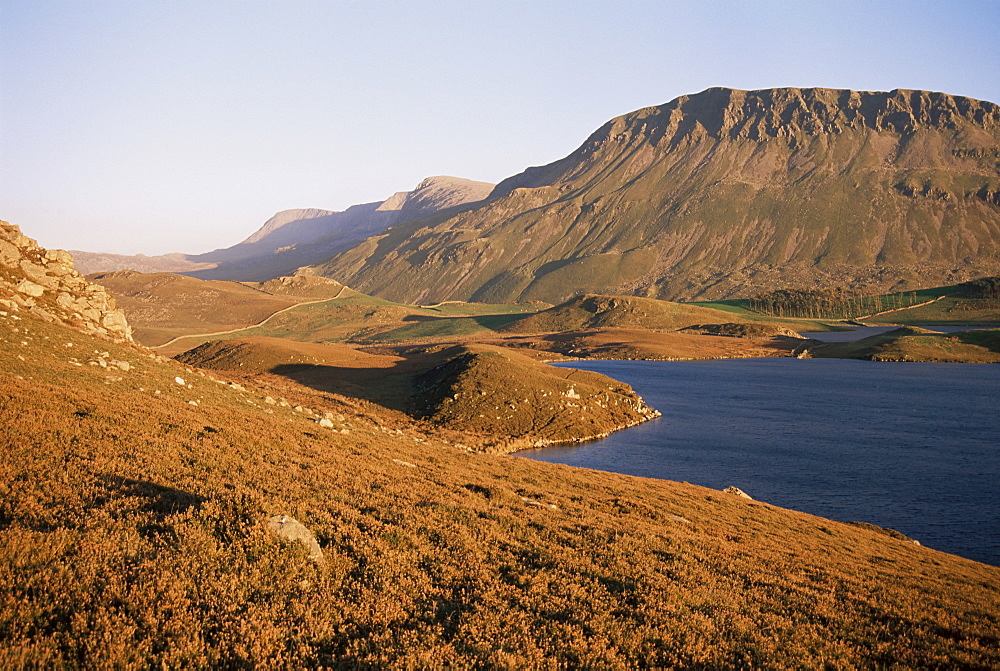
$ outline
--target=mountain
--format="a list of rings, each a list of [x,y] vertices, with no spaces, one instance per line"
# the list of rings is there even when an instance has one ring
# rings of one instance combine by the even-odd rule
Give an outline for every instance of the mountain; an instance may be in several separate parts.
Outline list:
[[[454,299],[499,302],[539,300],[557,304],[581,293],[628,294],[672,300],[745,296],[780,287],[844,286],[875,293],[955,282],[1000,271],[1000,105],[926,91],[857,92],[846,90],[786,88],[754,91],[714,88],[610,120],[569,156],[502,181],[483,204],[448,217],[406,222],[371,238],[309,271],[339,280],[363,292],[409,303]]]
[[[459,208],[485,198],[495,185],[453,177],[439,176],[426,178],[412,191],[398,192],[385,201],[355,205],[341,212],[318,209],[291,209],[274,214],[260,229],[243,241],[233,246],[195,255],[176,253],[158,256],[105,254],[72,250],[78,268],[85,274],[129,269],[144,272],[177,272],[205,279],[248,281],[263,281],[292,274],[298,267],[321,262],[369,237],[401,222]]]

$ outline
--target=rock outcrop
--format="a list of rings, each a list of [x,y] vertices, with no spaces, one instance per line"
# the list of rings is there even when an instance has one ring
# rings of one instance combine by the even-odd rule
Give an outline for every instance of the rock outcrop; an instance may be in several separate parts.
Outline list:
[[[18,227],[5,222],[0,222],[0,310],[27,314],[47,322],[69,325],[87,333],[117,341],[132,342],[131,329],[123,312],[118,307],[114,299],[103,287],[91,283],[75,270],[73,257],[66,251],[41,249],[34,240],[22,234]]]

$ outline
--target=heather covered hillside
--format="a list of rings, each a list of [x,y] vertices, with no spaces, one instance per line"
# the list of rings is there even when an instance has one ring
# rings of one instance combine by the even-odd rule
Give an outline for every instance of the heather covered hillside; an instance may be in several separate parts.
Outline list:
[[[610,120],[568,157],[502,181],[484,204],[448,218],[403,223],[313,269],[366,293],[409,303],[451,299],[505,302],[536,299],[558,304],[580,293],[629,294],[667,299],[746,297],[775,288],[844,286],[874,294],[949,283],[997,273],[1000,265],[1000,108],[993,103],[926,91],[861,92],[826,89],[781,89],[748,91],[714,88]]]
[[[928,549],[880,529],[841,524],[705,488],[468,452],[461,437],[363,400],[276,380],[233,383],[221,372],[209,374],[151,354],[140,347],[101,340],[64,326],[40,321],[20,309],[0,314],[0,442],[0,667],[125,667],[312,666],[683,666],[998,666],[1000,569]],[[289,519],[302,523],[317,544],[284,540],[272,530]],[[476,378],[444,371],[433,380],[464,394]]]

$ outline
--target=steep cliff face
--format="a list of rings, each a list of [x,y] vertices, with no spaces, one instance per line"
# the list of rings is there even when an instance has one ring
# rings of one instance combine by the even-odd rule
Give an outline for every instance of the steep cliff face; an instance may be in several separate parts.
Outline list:
[[[365,292],[405,301],[457,299],[562,301],[581,293],[632,294],[667,299],[732,297],[784,286],[808,287],[842,285],[873,290],[910,288],[996,274],[1000,267],[1000,109],[993,103],[923,91],[862,92],[824,89],[776,89],[750,92],[716,88],[610,120],[572,154],[549,165],[529,169],[498,184],[487,203],[439,222],[410,222],[341,253],[316,270]]]
[[[87,333],[119,341],[132,342],[131,329],[123,313],[117,306],[113,297],[102,287],[89,282],[75,270],[72,256],[63,250],[46,250],[38,247],[35,241],[23,235],[17,227],[6,222],[0,222],[0,309],[18,314],[26,314],[47,322],[70,325]]]

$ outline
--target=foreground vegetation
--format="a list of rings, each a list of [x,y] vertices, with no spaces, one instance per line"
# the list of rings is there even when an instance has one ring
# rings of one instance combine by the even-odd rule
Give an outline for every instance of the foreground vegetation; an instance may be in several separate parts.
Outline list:
[[[132,346],[110,344],[55,325],[7,316],[0,318],[0,442],[0,667],[167,667],[273,665],[588,667],[907,666],[995,667],[1000,664],[1000,570],[922,547],[880,531],[830,521],[695,486],[595,472],[507,457],[471,453],[450,433],[370,402],[316,390],[284,378],[232,385]],[[315,533],[324,556],[317,564],[304,546],[281,542],[267,531],[266,519],[277,514],[292,515]]]

